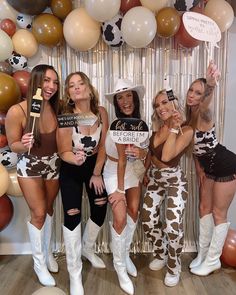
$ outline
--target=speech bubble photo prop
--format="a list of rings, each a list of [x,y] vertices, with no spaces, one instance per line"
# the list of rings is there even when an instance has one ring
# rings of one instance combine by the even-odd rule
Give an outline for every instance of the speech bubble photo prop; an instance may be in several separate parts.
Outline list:
[[[98,118],[94,114],[88,113],[90,114],[82,114],[84,115],[78,114],[68,114],[58,115],[57,118],[58,124],[60,129],[61,128],[73,127],[82,126],[93,126],[97,120]]]
[[[183,23],[186,30],[190,36],[198,40],[206,42],[209,42],[209,49],[208,49],[210,61],[213,57],[213,53],[214,47],[217,47],[217,41],[218,43],[221,39],[221,33],[220,29],[214,20],[213,20],[209,17],[200,13],[194,12],[185,12],[183,15]]]
[[[148,126],[143,120],[134,118],[121,118],[123,119],[118,119],[112,122],[110,126],[110,134],[112,139],[115,143],[122,144],[133,144],[141,148],[145,148],[147,144],[149,133]]]

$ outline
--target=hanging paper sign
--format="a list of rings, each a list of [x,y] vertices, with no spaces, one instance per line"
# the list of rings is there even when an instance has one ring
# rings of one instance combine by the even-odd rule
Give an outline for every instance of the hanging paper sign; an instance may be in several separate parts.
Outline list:
[[[209,17],[205,15],[195,12],[185,12],[183,15],[183,23],[186,30],[189,34],[192,37],[198,40],[203,41],[214,43],[220,42],[221,38],[221,32],[216,22]]]
[[[80,126],[93,126],[98,119],[98,117],[92,114],[65,114],[61,115],[58,115],[57,118],[59,128],[73,127]]]
[[[30,116],[35,117],[40,117],[40,112],[43,99],[41,95],[41,88],[37,88],[36,93],[33,97],[32,100],[31,107]]]
[[[124,144],[133,144],[142,148],[146,147],[149,135],[149,131],[147,125],[143,120],[134,118],[121,118],[123,119],[118,119],[112,122],[110,128],[110,134],[112,139],[115,143]]]

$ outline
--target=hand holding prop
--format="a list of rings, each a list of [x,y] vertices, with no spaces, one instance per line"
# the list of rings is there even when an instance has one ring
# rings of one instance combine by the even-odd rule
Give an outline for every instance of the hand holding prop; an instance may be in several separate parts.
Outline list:
[[[164,80],[164,85],[167,96],[169,101],[172,102],[173,109],[176,110],[175,106],[174,101],[176,98],[173,93],[173,91],[171,87],[169,85],[166,78]],[[179,124],[179,129],[182,136],[183,134],[182,129],[180,125]]]
[[[36,93],[33,97],[32,100],[30,115],[30,116],[34,118],[31,132],[33,135],[35,123],[36,117],[39,118],[40,116],[41,107],[43,99],[41,95],[41,88],[37,88]],[[30,154],[30,148],[29,147],[28,154]]]

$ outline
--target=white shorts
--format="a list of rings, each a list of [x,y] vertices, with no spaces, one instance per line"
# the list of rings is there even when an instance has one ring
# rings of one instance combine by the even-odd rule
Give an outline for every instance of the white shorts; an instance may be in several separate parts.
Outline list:
[[[109,195],[115,192],[117,188],[117,165],[118,163],[109,159],[107,159],[107,160],[104,167],[103,176],[106,189],[108,195]],[[133,163],[127,161],[125,173],[124,185],[124,189],[126,190],[133,187],[138,187],[139,185],[139,179],[135,174],[133,170]]]

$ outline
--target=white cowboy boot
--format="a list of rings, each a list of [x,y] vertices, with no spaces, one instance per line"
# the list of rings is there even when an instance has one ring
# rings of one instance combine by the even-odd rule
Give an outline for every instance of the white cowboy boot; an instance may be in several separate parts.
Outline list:
[[[67,268],[69,273],[70,283],[70,295],[83,295],[84,291],[82,283],[82,278],[81,274],[82,270],[81,251],[81,226],[80,224],[72,231],[70,230],[64,226],[63,227],[63,232],[66,254]]]
[[[210,244],[214,227],[214,222],[212,214],[209,214],[204,216],[200,219],[199,238],[199,248],[197,257],[190,263],[189,267],[192,268],[199,266],[204,260],[207,254]]]
[[[45,286],[55,286],[56,284],[54,279],[49,272],[46,265],[46,261],[44,253],[44,244],[43,240],[44,234],[44,225],[40,230],[33,225],[29,222],[27,222],[27,226],[28,228],[31,245],[34,264],[34,270],[41,284]]]
[[[165,267],[165,266],[167,262],[167,257],[166,257],[162,260],[156,258],[151,262],[149,264],[149,268],[154,271],[156,271],[160,270]]]
[[[224,244],[227,234],[230,223],[223,223],[214,227],[213,234],[210,246],[207,254],[205,259],[202,264],[190,270],[192,273],[201,276],[205,276],[221,268],[220,256],[221,256]]]
[[[179,273],[175,274],[176,275],[169,274],[171,273],[167,272],[164,280],[164,284],[169,287],[171,287],[175,286],[179,283],[180,275]]]
[[[46,263],[49,271],[55,273],[59,272],[58,271],[58,264],[55,259],[52,253],[51,244],[52,226],[53,217],[47,214],[46,217],[44,228],[45,228],[44,230],[45,236],[44,234],[45,248],[45,253]]]
[[[125,258],[126,252],[125,246],[126,240],[126,227],[125,227],[120,235],[117,233],[113,227],[112,223],[110,223],[111,233],[112,238],[111,245],[112,243],[113,260],[113,264],[116,271],[121,289],[122,289],[127,293],[131,295],[135,294],[134,293],[134,286],[127,273],[126,266]]]
[[[134,222],[132,218],[127,214],[127,223],[126,240],[126,254],[125,258],[126,262],[127,273],[134,277],[137,277],[137,270],[129,255],[129,252],[130,248],[133,238],[134,233],[137,225],[137,222]]]
[[[91,263],[93,267],[98,268],[104,268],[106,267],[104,263],[101,258],[97,256],[94,252],[94,248],[96,240],[100,230],[100,227],[96,224],[89,218],[86,225],[83,235],[82,242],[82,256],[86,257]]]

